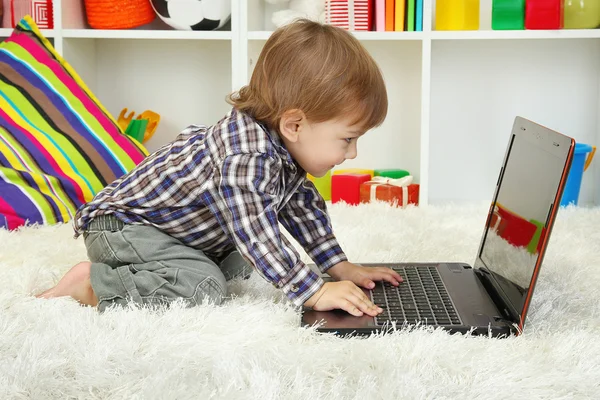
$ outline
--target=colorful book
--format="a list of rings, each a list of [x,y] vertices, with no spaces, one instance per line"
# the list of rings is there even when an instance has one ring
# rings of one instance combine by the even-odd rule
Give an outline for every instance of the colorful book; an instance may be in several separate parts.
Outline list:
[[[385,5],[385,11],[386,21],[385,30],[388,31],[394,31],[395,6],[395,0],[386,0]]]
[[[415,31],[415,0],[406,0],[406,31]]]
[[[405,0],[395,0],[395,11],[394,30],[397,31],[404,31],[405,29]]]
[[[375,30],[380,32],[385,31],[385,4],[386,0],[375,0],[375,13],[376,17],[375,26]]]
[[[416,0],[416,5],[415,26],[415,30],[418,31],[422,31],[423,29],[423,0]]]

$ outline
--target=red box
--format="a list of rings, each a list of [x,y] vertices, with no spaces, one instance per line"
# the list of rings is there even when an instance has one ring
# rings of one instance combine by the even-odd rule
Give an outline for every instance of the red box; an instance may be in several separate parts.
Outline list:
[[[52,0],[10,0],[10,10],[4,10],[5,13],[10,14],[10,21],[12,29],[16,27],[23,17],[29,14],[36,24],[41,29],[53,29],[53,7]]]
[[[405,186],[400,186],[374,181],[369,181],[362,184],[360,188],[360,201],[363,203],[369,202],[374,200],[385,201],[400,207],[404,207],[409,204],[419,205],[419,194],[420,184],[409,184]]]
[[[562,29],[564,24],[563,18],[564,12],[564,5],[563,0],[527,0],[525,3],[525,29],[531,30],[540,29]]]
[[[361,184],[371,179],[371,175],[367,174],[336,174],[332,176],[331,200],[333,204],[339,201],[344,201],[351,205],[356,205],[360,203],[360,188]]]

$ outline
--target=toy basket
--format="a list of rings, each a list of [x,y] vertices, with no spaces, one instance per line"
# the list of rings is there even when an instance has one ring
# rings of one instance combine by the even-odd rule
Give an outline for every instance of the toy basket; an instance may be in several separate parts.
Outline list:
[[[155,19],[156,15],[149,0],[84,0],[87,20],[89,25],[95,29],[126,29],[138,27],[150,23]]]
[[[15,28],[21,19],[29,14],[36,24],[41,29],[53,29],[53,7],[52,0],[9,0],[5,7],[4,13],[8,14],[4,16],[4,26],[7,27]]]

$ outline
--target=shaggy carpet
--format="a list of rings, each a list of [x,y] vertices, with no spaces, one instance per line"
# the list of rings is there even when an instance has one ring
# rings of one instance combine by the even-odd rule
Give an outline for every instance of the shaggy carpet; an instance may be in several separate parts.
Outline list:
[[[73,240],[70,225],[25,228],[15,232],[0,231],[0,399],[10,399],[440,399],[600,399],[600,208],[569,208],[560,210],[522,336],[502,339],[456,335],[426,328],[409,329],[363,338],[343,338],[300,327],[300,312],[289,306],[280,293],[254,273],[249,280],[229,283],[233,299],[221,306],[207,305],[187,309],[177,305],[157,310],[134,308],[111,310],[102,315],[67,298],[44,300],[31,296],[53,285],[73,264],[86,258],[83,240]],[[399,209],[380,203],[352,207],[336,204],[329,207],[339,240],[352,261],[473,261],[480,241],[488,205],[434,206]]]

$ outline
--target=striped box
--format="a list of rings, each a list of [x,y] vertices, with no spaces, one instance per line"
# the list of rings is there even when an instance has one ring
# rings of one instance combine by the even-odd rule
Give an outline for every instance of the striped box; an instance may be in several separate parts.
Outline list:
[[[39,29],[53,29],[53,9],[52,0],[10,0],[11,27],[15,28],[21,19],[28,15],[30,15]]]
[[[373,0],[326,0],[325,7],[326,23],[345,29],[353,31],[368,31],[372,30]]]

